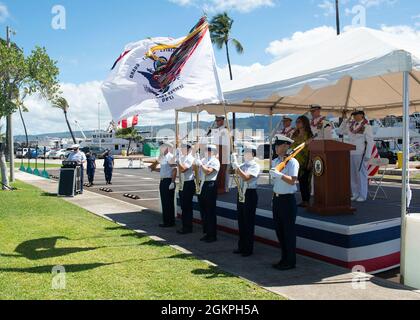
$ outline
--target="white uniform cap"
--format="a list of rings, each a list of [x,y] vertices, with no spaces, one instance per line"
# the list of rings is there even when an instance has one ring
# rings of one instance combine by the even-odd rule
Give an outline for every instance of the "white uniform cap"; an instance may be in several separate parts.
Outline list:
[[[168,141],[164,141],[162,145],[163,146],[171,148],[175,147],[174,146],[174,144],[172,142]]]
[[[207,146],[207,149],[212,151],[215,152],[217,151],[217,146],[213,144],[211,144]]]
[[[74,144],[74,146],[73,144],[71,148],[73,149],[77,149],[75,148],[79,149],[80,147],[80,145],[78,144]]]
[[[256,150],[258,149],[256,145],[251,143],[245,143],[244,145],[244,149],[247,150]]]
[[[293,144],[294,142],[295,141],[283,135],[276,135],[273,140],[273,144],[278,145],[276,144],[281,144],[286,143]]]

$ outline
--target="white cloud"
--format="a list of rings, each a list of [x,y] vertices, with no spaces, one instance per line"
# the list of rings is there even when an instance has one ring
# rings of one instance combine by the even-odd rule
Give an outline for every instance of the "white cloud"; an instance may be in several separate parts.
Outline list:
[[[368,8],[382,5],[393,5],[399,1],[397,0],[359,0],[360,4]]]
[[[320,3],[319,2],[318,7],[324,11],[324,16],[330,16],[334,14],[335,12],[335,5],[332,1],[326,0],[322,0],[324,1]]]
[[[417,30],[407,25],[391,26],[381,25],[381,30],[388,33],[396,35],[409,41],[416,42],[420,42],[420,30]]]
[[[295,32],[291,37],[287,37],[279,40],[272,41],[266,49],[265,51],[276,59],[280,59],[284,57],[327,40],[336,37],[336,31],[333,27],[323,26],[305,31]],[[382,25],[380,29],[381,31],[399,36],[407,39],[411,41],[420,41],[420,30],[414,28],[407,25],[392,26]],[[351,30],[353,26],[347,26],[343,28],[343,33]]]
[[[104,128],[110,119],[110,113],[106,107],[106,103],[100,90],[101,82],[95,81],[78,85],[66,83],[62,84],[61,88],[63,92],[63,96],[68,100],[70,107],[68,115],[72,126],[76,128],[73,121],[77,120],[85,130],[96,129],[98,125],[98,101],[102,106],[101,117]],[[36,134],[54,132],[63,132],[68,130],[64,118],[63,111],[52,107],[51,104],[36,95],[27,98],[25,104],[30,111],[23,114],[28,127],[29,134]],[[16,134],[22,134],[23,132],[21,121],[19,116],[15,114],[14,119],[15,124],[14,126]]]
[[[244,13],[249,12],[258,8],[263,7],[271,7],[275,5],[275,0],[168,0],[171,2],[177,4],[181,6],[194,6],[202,9],[208,12],[218,12],[228,10],[232,10]]]
[[[232,66],[233,79],[239,79],[249,74],[259,70],[264,67],[261,63],[256,63],[249,66],[233,65]],[[220,81],[222,86],[229,82],[230,82],[230,78],[229,69],[228,65],[227,65],[223,67],[222,68],[218,67],[218,72]]]
[[[314,45],[336,36],[336,31],[334,28],[326,26],[322,26],[303,32],[299,31],[294,33],[291,37],[287,37],[280,40],[276,40],[271,42],[265,52],[275,57],[275,59],[279,59],[284,57],[293,53]]]
[[[8,7],[4,4],[0,2],[0,23],[3,23],[9,18],[10,14],[8,10]]]

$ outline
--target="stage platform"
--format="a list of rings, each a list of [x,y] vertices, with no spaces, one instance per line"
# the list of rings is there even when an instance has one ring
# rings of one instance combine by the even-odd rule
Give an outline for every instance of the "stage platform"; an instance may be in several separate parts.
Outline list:
[[[364,203],[353,203],[357,210],[355,214],[332,217],[322,217],[308,212],[304,209],[299,209],[297,220],[297,243],[298,253],[331,263],[340,266],[351,269],[356,266],[363,266],[366,272],[377,273],[398,267],[400,263],[400,229],[401,187],[397,186],[384,186],[388,199],[369,200]],[[259,201],[256,220],[256,240],[278,247],[277,239],[274,230],[274,223],[272,219],[271,204],[272,193],[270,185],[265,184],[258,187]],[[230,193],[218,197],[217,208],[219,230],[237,234],[236,190],[232,190]],[[413,194],[412,210],[420,213],[420,190],[414,189]],[[194,222],[201,223],[197,199],[194,199]]]

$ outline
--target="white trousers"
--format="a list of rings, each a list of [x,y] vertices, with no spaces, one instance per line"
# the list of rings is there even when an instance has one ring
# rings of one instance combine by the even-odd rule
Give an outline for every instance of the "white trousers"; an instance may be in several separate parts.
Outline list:
[[[353,198],[357,196],[367,200],[368,196],[368,169],[367,171],[368,163],[362,159],[364,155],[351,155],[351,186]],[[363,162],[362,166],[360,170],[360,165],[363,160]]]

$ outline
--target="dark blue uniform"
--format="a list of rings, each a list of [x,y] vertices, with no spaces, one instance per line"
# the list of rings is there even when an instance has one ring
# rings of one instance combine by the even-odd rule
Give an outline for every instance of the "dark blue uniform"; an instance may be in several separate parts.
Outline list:
[[[94,181],[95,171],[96,166],[95,165],[96,157],[92,155],[91,155],[87,157],[87,170],[88,180],[90,184],[93,184]]]
[[[113,163],[114,159],[113,156],[109,155],[106,155],[104,158],[104,167],[105,179],[107,183],[107,184],[111,184],[112,179],[113,169],[114,164]]]

